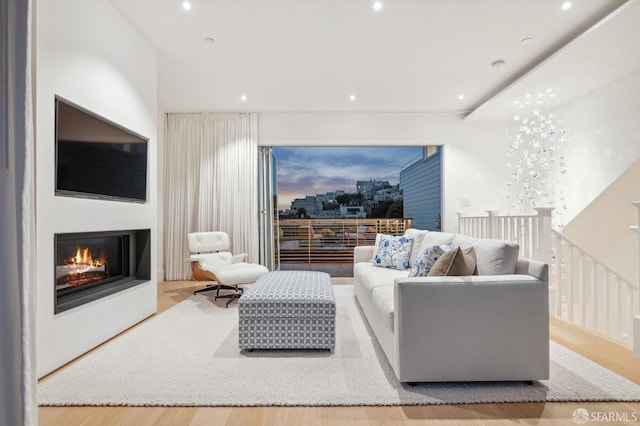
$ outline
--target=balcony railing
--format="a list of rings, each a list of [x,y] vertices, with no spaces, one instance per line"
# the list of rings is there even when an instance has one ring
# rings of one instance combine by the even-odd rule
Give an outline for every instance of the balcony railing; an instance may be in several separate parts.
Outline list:
[[[398,219],[282,219],[277,222],[278,230],[278,245],[279,261],[283,263],[290,262],[318,263],[327,262],[345,263],[353,261],[353,247],[364,245],[374,245],[377,232],[392,235],[402,235],[406,229],[411,226],[411,219],[405,218]]]

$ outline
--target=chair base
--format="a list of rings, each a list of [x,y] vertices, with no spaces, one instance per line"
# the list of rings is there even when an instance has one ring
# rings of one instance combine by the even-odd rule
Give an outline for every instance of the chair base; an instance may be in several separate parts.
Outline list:
[[[229,308],[228,307],[230,303],[232,303],[233,300],[238,299],[242,296],[242,292],[238,292],[240,293],[234,293],[226,295],[215,296],[214,300],[215,299],[216,300],[219,298],[227,298],[230,299],[226,302],[225,307]]]
[[[200,289],[194,291],[193,295],[200,293],[216,290],[216,297],[215,295],[214,300],[221,298],[225,298],[229,299],[225,305],[227,308],[231,302],[236,299],[239,299],[242,295],[244,288],[240,287],[237,285],[233,286],[221,284],[213,284]],[[219,294],[220,290],[232,290],[236,292],[234,293],[223,295]]]

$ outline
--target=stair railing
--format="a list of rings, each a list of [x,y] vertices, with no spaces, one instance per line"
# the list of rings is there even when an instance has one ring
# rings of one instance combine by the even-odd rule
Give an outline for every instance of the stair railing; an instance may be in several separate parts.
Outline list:
[[[487,210],[488,215],[468,216],[458,212],[458,232],[475,238],[492,238],[518,242],[520,246],[519,256],[523,258],[540,260],[549,263],[550,253],[551,215],[553,208],[549,207],[535,208],[536,214],[508,215],[498,215],[499,210]]]
[[[468,216],[458,212],[458,232],[476,238],[495,238],[518,242],[520,246],[520,257],[539,260],[549,264],[550,314],[563,320],[583,327],[603,335],[625,346],[633,346],[634,316],[640,312],[640,294],[637,284],[625,280],[551,227],[551,213],[554,208],[537,208],[535,214],[523,215],[499,215],[497,210],[487,210],[488,215]],[[640,327],[640,317],[636,321],[636,327]]]
[[[554,230],[552,234],[552,261],[550,265],[550,285],[553,289],[555,300],[551,301],[553,315],[568,322],[576,324],[605,336],[628,347],[633,346],[633,318],[640,310],[638,301],[639,293],[637,284],[631,283],[612,271],[588,253],[577,246],[563,235]]]

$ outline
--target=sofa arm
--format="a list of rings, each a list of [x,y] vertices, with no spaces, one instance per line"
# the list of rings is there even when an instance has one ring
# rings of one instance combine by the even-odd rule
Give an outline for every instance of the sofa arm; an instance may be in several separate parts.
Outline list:
[[[374,246],[356,246],[354,249],[354,264],[361,262],[368,262],[372,259],[374,252]]]
[[[548,281],[548,264],[539,261],[522,259],[518,259],[516,265],[515,274],[523,274],[532,276],[539,279],[543,281]]]
[[[549,370],[549,350],[548,283],[528,275],[513,275],[493,276],[400,278],[394,281],[394,336],[397,353],[397,373],[400,381],[453,381],[538,380],[548,378]]]

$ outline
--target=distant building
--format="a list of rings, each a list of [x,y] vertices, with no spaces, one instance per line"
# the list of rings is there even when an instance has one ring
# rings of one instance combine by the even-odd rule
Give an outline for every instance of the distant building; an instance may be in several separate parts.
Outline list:
[[[367,216],[363,206],[353,205],[346,206],[345,204],[340,207],[340,211],[342,218],[354,219],[366,218]]]
[[[317,211],[317,212],[313,214],[312,218],[317,219],[339,219],[343,218],[340,210],[339,209],[335,209],[333,210],[327,210]]]
[[[441,147],[426,147],[423,159],[413,163],[400,172],[400,187],[403,192],[403,203],[404,217],[412,219],[412,226],[419,229],[436,230],[440,222],[441,212],[442,183]]]
[[[294,200],[291,204],[291,210],[296,216],[300,209],[304,208],[306,214],[310,216],[316,213],[317,207],[316,197],[308,195],[304,198],[299,198]]]
[[[382,189],[390,188],[391,186],[388,181],[376,180],[372,179],[367,181],[357,181],[356,187],[357,193],[361,195],[366,199],[373,199],[376,192]]]
[[[403,194],[399,186],[400,185],[395,185],[388,188],[378,190],[373,197],[373,201],[378,202],[376,203],[387,201],[395,201],[403,199]]]
[[[398,201],[403,199],[403,192],[400,185],[391,185],[388,180],[371,179],[366,181],[357,181],[356,185],[358,197],[351,193],[347,193],[343,190],[338,190],[321,194],[311,195],[295,199],[291,204],[290,209],[280,212],[281,216],[298,217],[300,210],[304,209],[306,216],[316,219],[337,218],[369,218],[375,210],[385,203]],[[346,195],[350,195],[348,203],[338,206],[337,198]]]

